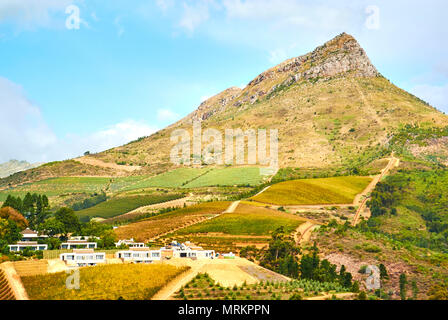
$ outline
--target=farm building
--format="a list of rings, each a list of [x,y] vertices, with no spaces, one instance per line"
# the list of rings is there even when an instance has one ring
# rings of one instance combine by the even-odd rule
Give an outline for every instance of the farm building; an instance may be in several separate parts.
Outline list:
[[[106,253],[102,252],[96,252],[92,249],[77,249],[70,253],[66,253],[60,254],[60,260],[64,261],[67,265],[72,266],[76,266],[80,267],[87,266],[95,266],[98,264],[102,264],[106,263]]]
[[[150,263],[154,261],[157,261],[161,260],[162,256],[161,250],[149,250],[149,248],[131,248],[128,250],[119,251],[115,253],[115,257],[122,260],[123,262],[142,263]]]

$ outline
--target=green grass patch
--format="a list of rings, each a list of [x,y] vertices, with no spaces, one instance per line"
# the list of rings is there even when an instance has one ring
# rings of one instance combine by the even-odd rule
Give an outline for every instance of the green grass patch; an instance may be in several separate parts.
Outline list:
[[[123,189],[124,190],[141,189],[155,187],[173,188],[177,188],[181,187],[185,184],[205,173],[211,169],[187,168],[181,168],[166,172],[158,175],[138,182],[134,184],[128,186]]]
[[[214,186],[228,186],[241,185],[254,186],[260,184],[263,180],[263,176],[260,175],[260,169],[257,167],[238,167],[236,168],[227,168],[213,169],[209,171],[205,174],[190,182],[183,187],[188,188],[194,188]]]
[[[76,212],[81,221],[87,221],[92,218],[103,218],[105,219],[110,218],[127,213],[140,207],[169,201],[181,198],[183,194],[164,194],[162,195],[158,194],[156,195],[149,195],[133,196],[113,198],[105,202],[103,202],[93,207]]]

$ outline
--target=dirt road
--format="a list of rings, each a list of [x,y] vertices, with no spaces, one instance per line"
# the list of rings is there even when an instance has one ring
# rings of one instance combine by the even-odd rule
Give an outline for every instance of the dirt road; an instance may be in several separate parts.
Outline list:
[[[354,219],[353,217],[352,225],[355,226],[359,223],[360,217],[360,216],[364,209],[368,200],[368,194],[369,194],[374,190],[376,186],[389,172],[393,167],[398,167],[400,159],[394,157],[393,153],[392,155],[387,166],[382,170],[380,175],[377,175],[364,191],[359,195],[358,201],[362,200],[357,210]]]
[[[294,235],[294,237],[296,244],[302,244],[307,242],[310,240],[312,232],[321,225],[310,221],[308,221],[299,226]]]

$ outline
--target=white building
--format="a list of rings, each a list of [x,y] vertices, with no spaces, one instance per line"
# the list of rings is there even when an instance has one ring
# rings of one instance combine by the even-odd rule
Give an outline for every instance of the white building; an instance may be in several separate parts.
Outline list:
[[[215,259],[215,250],[205,250],[201,247],[188,242],[180,244],[176,242],[174,242],[168,247],[161,248],[161,250],[165,252],[168,251],[172,251],[172,257],[177,258],[205,259]]]
[[[140,263],[151,263],[155,261],[160,261],[162,256],[161,250],[151,250],[148,248],[130,248],[129,250],[125,250],[116,252],[115,257],[122,260],[123,262]]]
[[[33,251],[40,251],[47,250],[48,248],[47,244],[38,244],[38,242],[36,241],[24,241],[22,242],[18,242],[17,244],[9,245],[8,246],[10,251],[13,252],[17,252],[22,251],[26,248],[28,248]]]
[[[24,229],[26,230],[21,231],[22,238],[21,240],[22,242],[31,241],[43,240],[44,239],[49,237],[46,235],[39,235],[38,232],[32,230],[28,228]]]
[[[120,240],[117,242],[115,244],[117,248],[121,246],[121,245],[125,245],[129,247],[130,248],[145,248],[145,243],[136,243],[132,237],[131,239],[127,240],[128,239]]]
[[[102,252],[96,252],[92,249],[77,249],[70,253],[66,253],[60,254],[60,260],[65,261],[68,266],[75,266],[79,267],[90,266],[95,266],[98,264],[106,264],[106,253]]]
[[[95,242],[89,242],[86,240],[69,240],[66,242],[61,244],[60,249],[70,250],[71,249],[96,249],[97,247],[97,243]]]
[[[99,240],[100,238],[101,237],[91,236],[70,236],[68,240],[85,241],[83,240],[94,239]]]

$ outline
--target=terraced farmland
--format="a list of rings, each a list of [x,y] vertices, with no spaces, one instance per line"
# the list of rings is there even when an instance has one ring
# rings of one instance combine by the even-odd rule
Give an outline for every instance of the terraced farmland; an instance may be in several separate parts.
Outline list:
[[[125,190],[141,189],[158,187],[167,188],[195,188],[215,186],[223,186],[246,185],[254,186],[260,184],[263,180],[263,176],[261,176],[259,168],[253,167],[232,168],[179,168],[153,177],[140,180],[136,183],[130,184],[122,189]]]
[[[338,283],[324,283],[311,280],[273,281],[263,281],[253,284],[244,284],[240,286],[229,287],[225,287],[215,281],[207,274],[198,274],[194,279],[179,290],[174,296],[175,299],[190,300],[291,300],[299,300],[317,296],[331,295],[340,293],[349,296],[348,290],[344,288]]]
[[[0,301],[5,300],[16,300],[13,291],[10,286],[5,273],[1,268],[0,270]]]
[[[181,187],[185,184],[207,172],[207,171],[211,169],[203,168],[205,169],[193,168],[181,168],[166,172],[153,177],[147,178],[137,183],[127,186],[124,190],[142,189],[147,188],[156,187],[173,188],[177,188]]]
[[[92,218],[101,218],[105,219],[115,217],[119,215],[127,213],[140,207],[158,203],[165,202],[177,199],[182,198],[183,194],[152,194],[146,195],[129,196],[113,198],[107,201],[90,208],[82,210],[76,212],[81,221],[86,221]]]
[[[309,205],[332,204],[348,204],[353,203],[355,196],[363,191],[368,185],[373,180],[369,177],[347,176],[349,177],[339,177],[316,179],[307,179],[288,181],[276,184],[257,196],[252,197],[252,200],[263,203],[278,205]]]
[[[53,197],[65,194],[84,193],[89,194],[104,191],[111,191],[115,192],[129,185],[133,184],[148,177],[141,176],[134,176],[132,177],[122,177],[118,178],[100,177],[69,177],[53,178],[44,180],[29,184],[25,184],[17,187],[4,190],[0,192],[0,201],[4,201],[9,194],[16,196],[24,197],[28,192],[32,193],[45,194],[50,197]]]
[[[286,232],[292,232],[304,221],[295,215],[274,210],[241,204],[237,208],[234,213],[227,213],[209,221],[177,231],[178,235],[205,233],[223,233],[229,235],[266,236],[270,236],[268,235],[282,225]]]
[[[172,240],[184,241],[189,240],[199,245],[219,251],[236,251],[243,246],[253,245],[260,247],[266,246],[271,238],[271,233],[281,226],[288,232],[292,233],[305,221],[295,215],[274,210],[242,204],[241,203],[233,213],[227,213],[215,218],[177,231],[165,237],[167,241]]]
[[[206,202],[177,210],[172,212],[163,214],[141,221],[120,227],[114,230],[119,238],[124,239],[132,237],[138,241],[147,241],[155,237],[174,230],[181,227],[207,218],[221,213],[226,210],[230,203],[231,202]]]
[[[248,185],[252,186],[260,184],[263,180],[263,176],[260,175],[260,169],[256,167],[238,167],[236,168],[227,168],[213,169],[203,175],[192,181],[184,186],[186,188],[193,188],[213,186],[223,186],[244,185]]]
[[[66,285],[67,273],[63,272],[59,273],[34,276],[30,276],[22,277],[22,281],[27,292],[31,300],[116,300],[121,298],[127,300],[148,300],[159,290],[178,275],[188,270],[188,267],[181,268],[169,265],[155,264],[148,265],[144,264],[121,264],[117,265],[107,265],[80,269],[80,290],[67,290]]]

